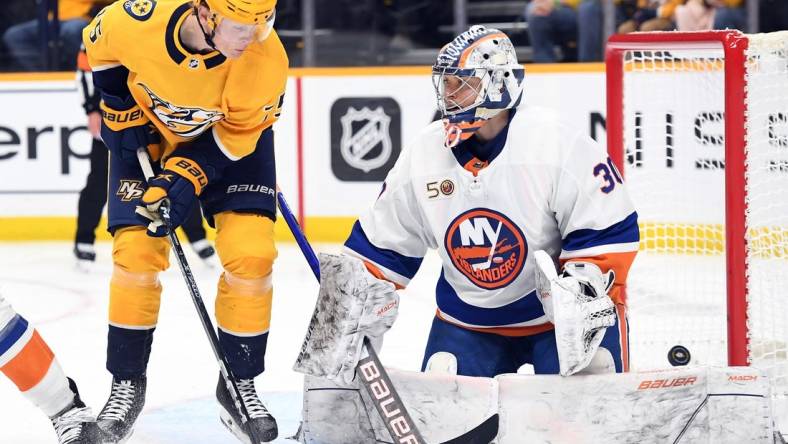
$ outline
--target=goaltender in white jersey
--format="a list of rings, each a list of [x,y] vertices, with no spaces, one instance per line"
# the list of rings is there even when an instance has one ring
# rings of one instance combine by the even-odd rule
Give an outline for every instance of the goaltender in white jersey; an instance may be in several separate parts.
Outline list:
[[[418,269],[428,248],[438,250],[444,265],[436,287],[438,309],[424,356],[424,368],[435,353],[448,351],[455,359],[459,375],[484,376],[515,372],[522,364],[532,363],[537,374],[559,373],[559,353],[554,330],[555,316],[550,300],[537,295],[535,252],[543,249],[561,269],[552,283],[568,290],[585,316],[568,322],[583,323],[585,331],[575,346],[586,352],[595,334],[602,344],[595,364],[605,371],[628,371],[626,301],[622,288],[639,244],[637,215],[627,194],[621,176],[604,150],[586,134],[562,122],[551,111],[522,105],[524,71],[506,34],[476,25],[442,48],[432,72],[443,120],[429,124],[403,152],[386,179],[383,189],[373,207],[359,218],[345,244],[348,253],[363,260],[372,274],[404,288]],[[548,277],[545,295],[550,294]]]

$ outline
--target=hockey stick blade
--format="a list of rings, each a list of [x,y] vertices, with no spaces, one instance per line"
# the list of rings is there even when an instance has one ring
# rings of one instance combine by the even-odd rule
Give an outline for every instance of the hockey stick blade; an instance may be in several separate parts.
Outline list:
[[[398,394],[396,389],[368,339],[364,337],[364,347],[368,355],[358,363],[356,370],[359,379],[365,387],[393,440],[398,443],[412,443],[416,444],[425,443]],[[318,282],[320,281],[319,261],[315,253],[298,224],[281,191],[277,186],[277,203],[280,211]],[[497,436],[499,428],[499,414],[495,414],[465,433],[441,444],[489,444]],[[381,382],[385,383],[391,395],[381,396]],[[395,414],[397,410],[401,413]]]
[[[241,413],[242,423],[249,424],[251,417],[245,405],[241,400],[240,390],[237,385],[237,381],[230,368],[226,355],[220,345],[218,336],[206,308],[200,293],[196,280],[193,275],[175,229],[171,226],[169,214],[169,206],[162,204],[160,214],[168,229],[167,235],[190,294],[192,300],[208,339],[224,380],[235,406]],[[146,182],[153,178],[154,174],[147,148],[141,147],[137,151],[137,157]],[[262,442],[256,435],[252,427],[247,427],[250,437],[255,444]]]

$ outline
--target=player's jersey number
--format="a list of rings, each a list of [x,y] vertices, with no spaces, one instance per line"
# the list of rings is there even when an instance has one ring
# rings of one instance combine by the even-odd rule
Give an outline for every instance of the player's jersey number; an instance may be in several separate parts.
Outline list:
[[[594,166],[593,171],[594,176],[602,179],[603,183],[599,190],[607,194],[614,190],[616,184],[622,184],[623,180],[620,174],[610,158],[608,156],[606,162],[602,162]]]

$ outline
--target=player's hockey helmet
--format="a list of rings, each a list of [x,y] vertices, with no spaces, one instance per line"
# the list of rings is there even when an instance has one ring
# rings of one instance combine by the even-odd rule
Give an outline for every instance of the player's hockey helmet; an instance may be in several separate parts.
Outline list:
[[[273,28],[276,12],[275,8],[277,0],[194,0],[195,7],[202,3],[206,4],[212,13],[208,24],[209,28],[208,32],[212,37],[216,29],[223,19],[229,19],[235,24],[252,26],[256,26],[256,34],[259,41],[266,39]]]
[[[461,34],[441,49],[433,66],[432,77],[437,96],[438,107],[441,113],[446,131],[446,147],[453,147],[462,141],[467,139],[489,119],[506,109],[517,107],[521,101],[524,83],[524,67],[518,63],[514,47],[507,35],[496,29],[476,25]],[[466,103],[458,103],[446,94],[446,76],[456,76],[462,83],[455,91],[465,88],[471,88],[475,93],[475,99]]]

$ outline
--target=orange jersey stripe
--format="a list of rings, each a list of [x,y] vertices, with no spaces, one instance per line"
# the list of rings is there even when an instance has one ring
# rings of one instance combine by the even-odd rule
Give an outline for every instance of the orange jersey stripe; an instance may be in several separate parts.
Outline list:
[[[484,333],[496,334],[501,336],[518,337],[534,335],[555,329],[552,323],[547,323],[534,326],[514,327],[492,327],[488,328],[472,327],[458,324],[442,316],[440,310],[436,310],[436,316],[442,320],[456,326],[469,330]]]
[[[626,304],[626,298],[624,288],[628,274],[629,269],[637,253],[633,251],[634,252],[615,253],[609,253],[591,257],[587,257],[563,259],[560,261],[562,268],[566,262],[584,262],[596,264],[604,273],[612,269],[615,273],[616,277],[613,288],[611,290],[609,295],[614,302],[618,304]]]
[[[406,288],[397,283],[392,281],[386,277],[382,271],[374,264],[368,261],[363,261],[367,269],[370,273],[378,279],[390,282],[395,285],[396,290],[398,290]]]
[[[625,373],[629,372],[628,328],[626,320],[626,306],[621,304],[616,304],[616,310],[618,319],[619,337],[619,341],[621,349],[621,355],[622,369]]]
[[[24,392],[36,386],[44,377],[48,371],[54,358],[54,354],[37,331],[34,330],[31,339],[22,349],[19,353],[0,369],[8,378],[16,384],[19,390]]]

